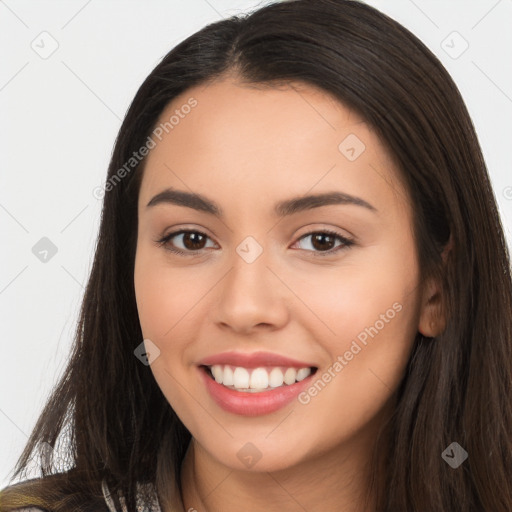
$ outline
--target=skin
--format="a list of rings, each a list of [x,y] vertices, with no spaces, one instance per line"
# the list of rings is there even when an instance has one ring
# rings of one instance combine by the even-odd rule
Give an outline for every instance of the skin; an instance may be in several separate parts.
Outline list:
[[[421,280],[412,231],[413,210],[392,159],[377,136],[359,116],[322,91],[305,84],[272,88],[241,84],[232,76],[190,89],[174,100],[160,116],[163,122],[192,96],[199,102],[148,154],[140,191],[138,237],[134,279],[142,335],[159,347],[160,354],[149,367],[163,393],[193,437],[183,464],[182,485],[185,509],[231,512],[236,510],[257,511],[376,510],[371,493],[369,509],[362,505],[368,482],[368,461],[378,430],[391,411],[393,395],[404,373],[417,331],[432,337],[439,331],[439,284]],[[360,333],[374,323],[397,302],[402,308],[307,405],[295,401],[274,413],[249,418],[226,412],[217,406],[198,377],[197,362],[208,356],[230,350],[245,352],[267,351],[311,362],[322,376]],[[361,198],[375,207],[376,213],[357,205],[327,205],[278,219],[272,209],[276,202],[296,196],[333,191],[345,192]],[[146,207],[152,197],[169,187],[201,194],[218,203],[225,213],[224,219],[172,203]],[[326,257],[309,233],[330,229],[356,242]],[[179,234],[168,243],[192,255],[178,256],[155,242],[167,233],[187,228],[207,234],[199,246]],[[248,235],[254,238],[264,251],[253,263],[247,263],[235,250]],[[355,134],[367,148],[352,162],[337,147],[349,134]],[[248,441],[257,447],[262,458],[249,469],[236,455]],[[336,238],[327,249],[342,245]]]

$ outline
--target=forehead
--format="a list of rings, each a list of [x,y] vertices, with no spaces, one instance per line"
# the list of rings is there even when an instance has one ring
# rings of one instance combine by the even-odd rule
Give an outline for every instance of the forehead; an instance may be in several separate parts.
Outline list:
[[[152,136],[155,143],[146,160],[139,201],[147,203],[153,195],[168,187],[225,197],[232,204],[239,202],[249,206],[263,203],[268,198],[281,199],[285,196],[336,190],[359,196],[363,194],[382,205],[388,200],[406,199],[397,171],[388,152],[370,126],[354,112],[323,91],[305,84],[298,83],[279,87],[264,87],[244,84],[228,79],[189,89],[173,100],[164,110],[155,126],[158,136]]]

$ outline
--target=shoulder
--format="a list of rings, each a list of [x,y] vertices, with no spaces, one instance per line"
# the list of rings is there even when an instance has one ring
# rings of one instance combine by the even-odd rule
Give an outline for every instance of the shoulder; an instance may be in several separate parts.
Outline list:
[[[13,512],[46,512],[46,510],[38,507],[25,507],[23,508],[19,508],[13,509]]]
[[[44,505],[44,501],[37,496],[41,487],[41,483],[42,479],[36,478],[12,484],[0,489],[0,512],[48,512]]]
[[[72,472],[54,474],[13,483],[4,488],[0,489],[0,512],[49,512],[65,510],[75,510],[100,512],[107,512],[109,509],[101,492],[100,485],[97,493],[90,489],[83,483],[74,478]]]
[[[124,498],[122,493],[113,495],[107,485],[106,481],[102,480],[96,493],[88,489],[72,484],[64,474],[60,474],[25,481],[17,483],[0,490],[0,512],[50,512],[54,510],[66,510],[73,509],[85,511],[104,512],[127,512]],[[137,483],[137,510],[144,512],[162,512],[154,484],[149,483]]]

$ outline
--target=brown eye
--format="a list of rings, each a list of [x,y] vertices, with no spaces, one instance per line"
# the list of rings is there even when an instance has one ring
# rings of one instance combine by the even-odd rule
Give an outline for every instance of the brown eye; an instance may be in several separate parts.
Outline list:
[[[353,241],[335,232],[327,231],[318,231],[309,233],[301,237],[298,241],[298,244],[309,238],[312,240],[304,247],[299,247],[320,256],[333,254],[340,250],[346,249],[354,244]],[[337,239],[342,243],[335,245]],[[309,245],[312,249],[312,250],[307,247]]]
[[[312,246],[321,251],[326,250],[332,249],[335,239],[336,238],[331,235],[323,233],[319,233],[312,235]]]
[[[182,240],[183,244],[187,249],[194,250],[202,249],[204,245],[206,238],[205,236],[197,232],[184,232]]]
[[[209,238],[206,234],[198,231],[186,230],[182,230],[180,231],[174,232],[167,235],[157,242],[168,250],[180,254],[192,254],[195,252],[199,252],[205,248],[205,244]]]

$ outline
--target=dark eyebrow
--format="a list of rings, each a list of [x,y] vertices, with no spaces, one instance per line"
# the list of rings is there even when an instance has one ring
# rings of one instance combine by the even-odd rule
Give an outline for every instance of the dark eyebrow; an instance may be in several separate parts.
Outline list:
[[[307,210],[323,206],[339,204],[343,205],[348,204],[360,206],[375,212],[379,211],[376,208],[361,198],[340,192],[330,192],[318,194],[298,197],[282,201],[275,205],[274,210],[276,216],[283,217]],[[214,202],[199,194],[187,192],[169,188],[159,193],[152,198],[147,205],[147,207],[168,203],[187,207],[208,213],[218,217],[224,217],[222,209]]]

